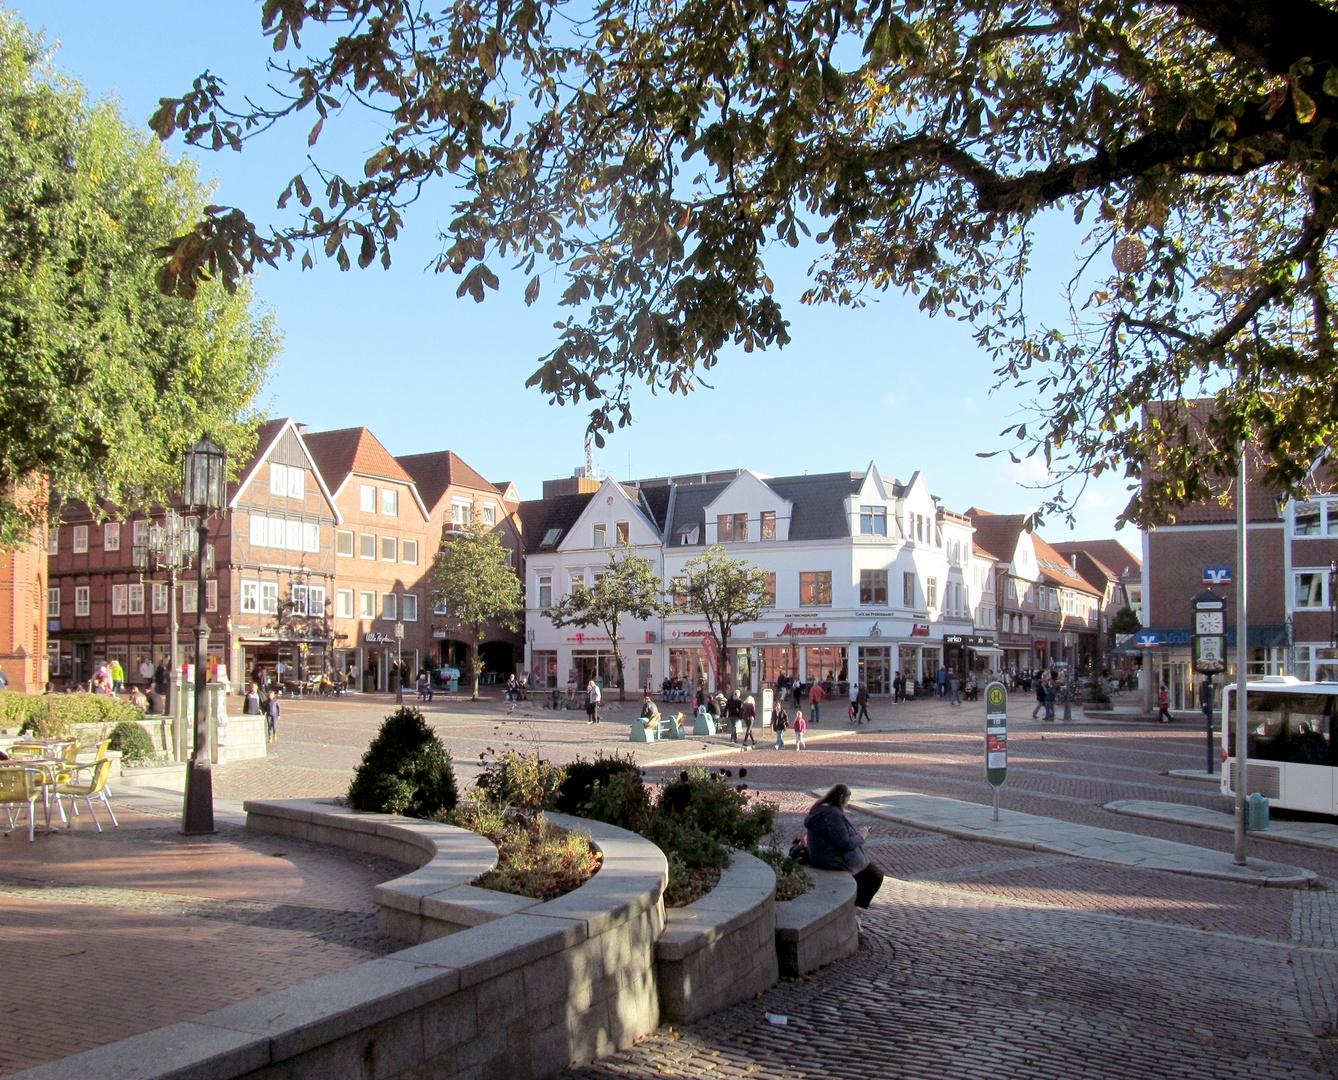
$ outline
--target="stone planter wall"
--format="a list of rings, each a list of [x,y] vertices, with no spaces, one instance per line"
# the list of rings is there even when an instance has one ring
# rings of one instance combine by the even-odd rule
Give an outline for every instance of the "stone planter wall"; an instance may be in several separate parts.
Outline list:
[[[660,1009],[664,1019],[679,1023],[689,1022],[756,995],[779,981],[775,940],[775,874],[767,864],[750,855],[735,851],[715,890],[687,907],[668,909],[665,929],[656,946]]]
[[[859,948],[855,904],[856,888],[853,876],[847,873],[806,868],[806,872],[815,883],[811,891],[795,899],[775,904],[776,918],[775,944],[780,975],[794,978],[851,955]]]

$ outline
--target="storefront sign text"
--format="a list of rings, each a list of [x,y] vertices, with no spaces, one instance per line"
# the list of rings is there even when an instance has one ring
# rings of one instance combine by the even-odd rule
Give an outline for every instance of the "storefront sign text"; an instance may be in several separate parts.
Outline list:
[[[912,625],[911,636],[930,637],[930,623],[916,623]]]
[[[820,624],[797,625],[793,623],[787,623],[777,636],[784,637],[793,635],[800,636],[825,636],[827,632],[827,626],[825,622]]]

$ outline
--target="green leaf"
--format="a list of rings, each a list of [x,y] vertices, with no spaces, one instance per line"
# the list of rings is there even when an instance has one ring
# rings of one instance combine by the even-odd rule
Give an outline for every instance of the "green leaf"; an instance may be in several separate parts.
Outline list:
[[[1322,90],[1327,96],[1338,97],[1338,64],[1331,64],[1325,76],[1322,86]]]

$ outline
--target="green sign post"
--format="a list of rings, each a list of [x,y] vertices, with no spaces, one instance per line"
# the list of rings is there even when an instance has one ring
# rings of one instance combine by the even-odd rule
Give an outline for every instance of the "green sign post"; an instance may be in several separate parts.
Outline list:
[[[986,777],[992,788],[993,804],[993,817],[997,822],[999,814],[999,789],[1006,781],[1007,761],[1007,692],[1003,682],[993,681],[988,684],[985,691],[986,723],[985,759]]]

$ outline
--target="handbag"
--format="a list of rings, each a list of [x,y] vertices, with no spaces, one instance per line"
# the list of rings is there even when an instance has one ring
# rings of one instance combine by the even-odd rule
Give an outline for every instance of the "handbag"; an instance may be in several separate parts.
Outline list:
[[[804,864],[809,864],[809,853],[806,841],[806,835],[794,838],[788,853],[788,857]]]

